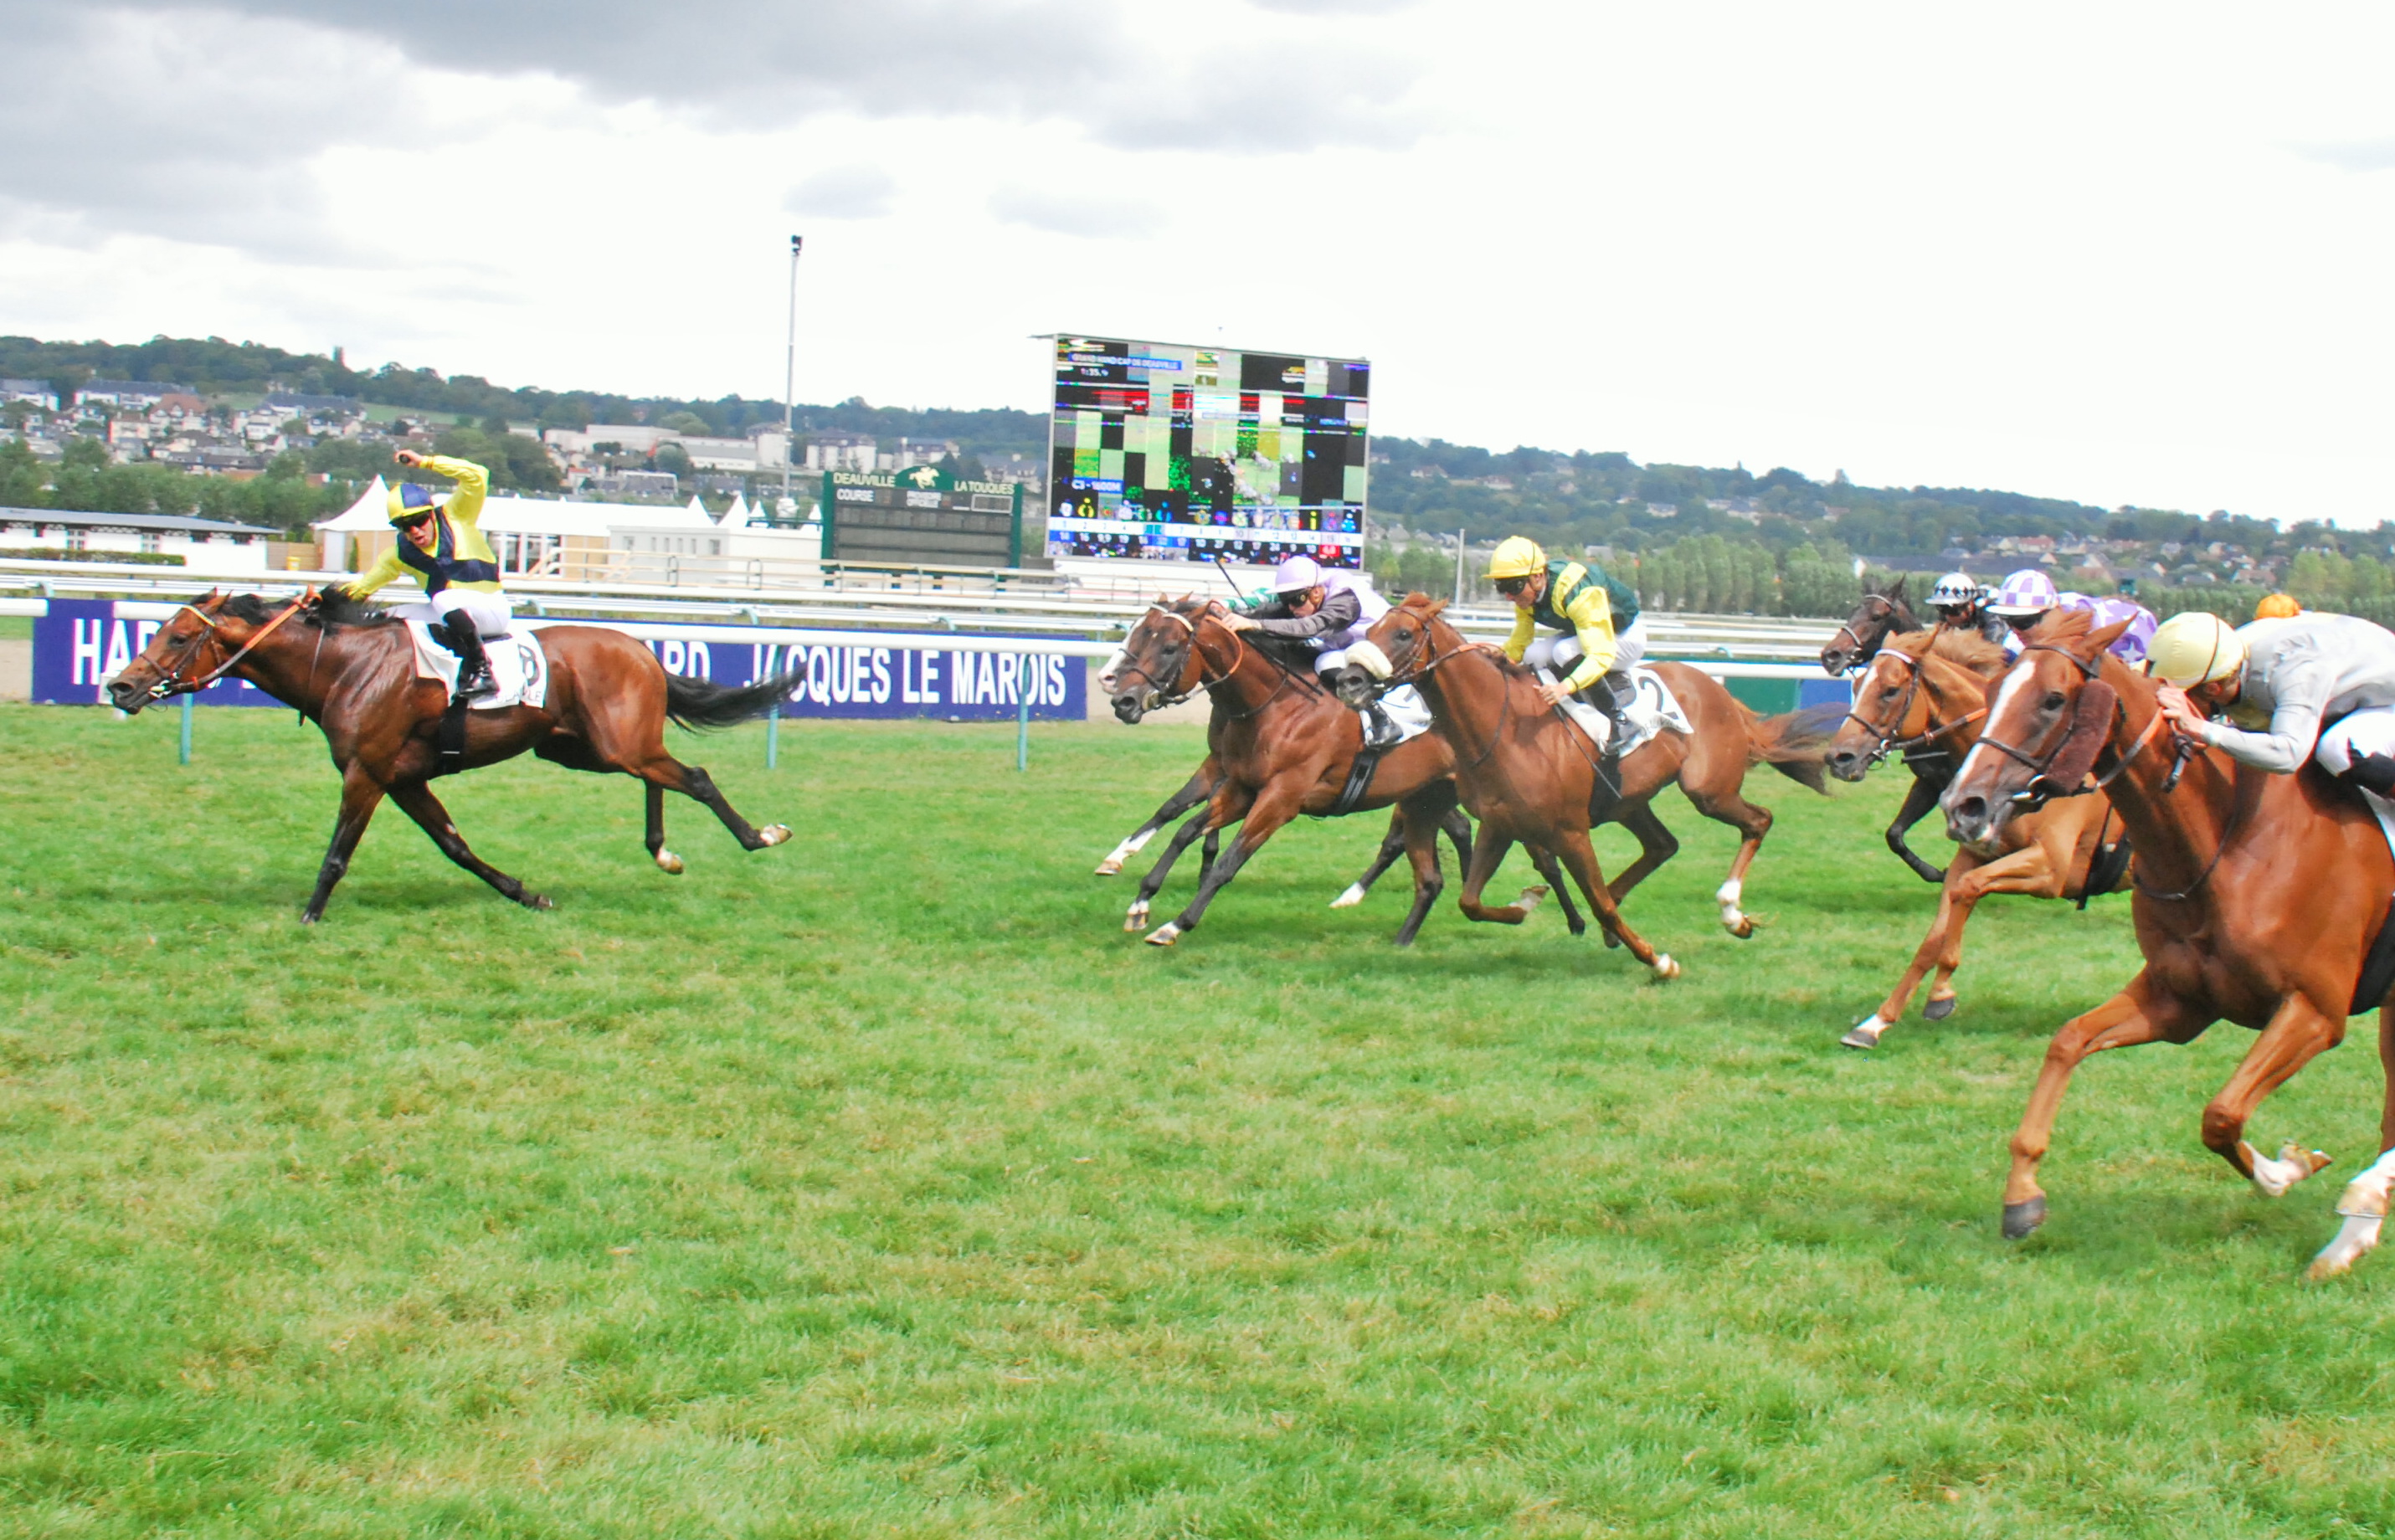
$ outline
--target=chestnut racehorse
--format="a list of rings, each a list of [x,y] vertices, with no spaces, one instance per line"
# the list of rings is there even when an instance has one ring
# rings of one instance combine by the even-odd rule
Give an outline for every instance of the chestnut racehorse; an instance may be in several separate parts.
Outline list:
[[[790,836],[783,824],[756,829],[734,810],[704,770],[680,762],[665,751],[662,728],[668,717],[687,727],[721,727],[765,715],[787,693],[788,678],[735,689],[668,674],[646,645],[617,631],[588,626],[551,625],[537,633],[549,667],[545,706],[468,711],[462,759],[443,762],[435,739],[449,694],[441,681],[417,678],[414,647],[406,625],[346,599],[305,595],[287,600],[215,591],[181,607],[108,688],[111,700],[126,713],[229,677],[239,677],[318,722],[343,779],[337,827],[302,921],[317,922],[379,802],[388,795],[454,862],[526,908],[548,909],[550,902],[474,856],[427,783],[436,776],[498,762],[528,750],[568,769],[628,773],[646,783],[647,848],[659,868],[679,875],[683,862],[664,845],[663,793],[672,789],[708,806],[747,849],[777,845]]]
[[[1677,783],[1701,813],[1740,829],[1743,837],[1727,878],[1715,894],[1724,926],[1740,938],[1753,934],[1753,922],[1740,908],[1743,878],[1773,821],[1770,811],[1744,800],[1740,789],[1749,765],[1766,760],[1793,778],[1820,789],[1820,746],[1801,739],[1794,717],[1762,719],[1709,676],[1674,662],[1649,665],[1669,686],[1694,730],[1691,735],[1664,731],[1620,759],[1600,803],[1597,752],[1581,730],[1545,704],[1535,675],[1490,646],[1470,643],[1443,616],[1446,603],[1415,592],[1375,623],[1367,635],[1389,670],[1378,678],[1357,660],[1340,671],[1340,693],[1359,709],[1379,690],[1411,682],[1420,688],[1454,757],[1456,783],[1465,807],[1480,821],[1460,907],[1470,918],[1518,922],[1518,906],[1489,910],[1480,893],[1515,841],[1559,857],[1592,905],[1610,942],[1620,942],[1661,978],[1676,977],[1679,965],[1641,940],[1620,917],[1619,903],[1640,881],[1677,851],[1677,843],[1652,810],[1651,800],[1665,786]],[[1642,856],[1609,885],[1604,881],[1588,836],[1593,821],[1619,822],[1640,840]]]
[[[2060,800],[2006,822],[1991,848],[1960,849],[1947,867],[1936,916],[1904,976],[1880,1007],[1840,1039],[1846,1046],[1870,1049],[1902,1015],[1923,978],[1936,968],[1924,1017],[1941,1020],[1956,1007],[1951,981],[1960,963],[1963,934],[1977,902],[1992,893],[2006,893],[2050,899],[2085,897],[2091,879],[2099,892],[2118,889],[2129,852],[2116,844],[2119,864],[2097,861],[2104,832],[2126,839],[2102,793]],[[2004,651],[1977,633],[1940,628],[1888,638],[1856,683],[1853,708],[1831,744],[1827,762],[1831,774],[1852,783],[1892,749],[1902,752],[1909,763],[1935,754],[1948,776],[1978,740],[1992,687],[1987,676],[2005,667]]]
[[[1211,837],[1234,823],[1241,826],[1227,856],[1208,862],[1188,908],[1146,936],[1150,943],[1165,947],[1197,926],[1213,897],[1270,836],[1295,816],[1330,814],[1340,800],[1363,744],[1361,723],[1304,665],[1276,659],[1223,623],[1220,605],[1207,599],[1158,600],[1131,630],[1113,671],[1115,715],[1132,724],[1147,712],[1206,689],[1212,698],[1211,762],[1221,774],[1207,809],[1191,820],[1145,882],[1127,915],[1126,929],[1140,929],[1171,861],[1201,828]],[[1396,940],[1409,945],[1443,885],[1436,842],[1443,825],[1458,814],[1449,757],[1436,733],[1423,733],[1383,753],[1351,811],[1396,807],[1415,879],[1415,902]]]
[[[2184,1045],[2224,1018],[2261,1033],[2230,1079],[2203,1112],[2202,1141],[2266,1195],[2276,1196],[2328,1162],[2293,1143],[2266,1159],[2243,1137],[2260,1099],[2343,1037],[2348,1015],[2379,1007],[2381,1059],[2395,1072],[2385,978],[2364,979],[2364,961],[2388,915],[2395,872],[2384,833],[2362,800],[2309,764],[2294,775],[2272,774],[2174,740],[2156,707],[2157,683],[2105,651],[2126,623],[2094,628],[2085,612],[2055,612],[2040,622],[2000,688],[1979,740],[1941,802],[1957,842],[1983,843],[2045,795],[2073,788],[2093,766],[2137,850],[2132,915],[2145,966],[2117,995],[2063,1024],[2052,1040],[2017,1135],[2004,1200],[2004,1233],[2017,1239],[2044,1222],[2047,1202],[2037,1178],[2058,1109],[2074,1067],[2093,1052],[2163,1040]],[[2380,1147],[2395,1147],[2395,1073],[2391,1073]],[[2359,1251],[2336,1260],[2334,1243],[2317,1265],[2335,1271]]]

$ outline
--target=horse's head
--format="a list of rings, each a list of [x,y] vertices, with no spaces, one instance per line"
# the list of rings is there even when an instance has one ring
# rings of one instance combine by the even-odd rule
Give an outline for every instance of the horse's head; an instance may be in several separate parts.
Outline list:
[[[1203,663],[1196,640],[1198,628],[1211,612],[1208,603],[1184,597],[1178,600],[1158,599],[1133,627],[1102,679],[1118,719],[1127,724],[1137,724],[1146,712],[1192,694],[1203,681]]]
[[[222,614],[229,597],[220,590],[213,591],[182,606],[154,635],[139,655],[105,686],[111,703],[129,715],[138,713],[150,703],[176,693],[175,685],[193,681],[230,655],[238,643],[237,638],[229,647],[224,633],[227,625],[247,630]]]
[[[1865,593],[1853,612],[1820,652],[1820,664],[1826,672],[1835,677],[1873,657],[1888,635],[1917,627],[1905,599],[1906,574],[1899,574],[1881,589]]]
[[[1833,738],[1824,758],[1828,770],[1840,781],[1859,782],[1894,742],[1916,737],[1928,731],[1931,702],[1920,677],[1925,665],[1918,652],[1900,639],[1882,648],[1871,660],[1864,674],[1855,683],[1851,709]]]
[[[1331,683],[1340,700],[1359,712],[1385,690],[1415,680],[1435,657],[1434,630],[1447,628],[1441,615],[1448,603],[1417,591],[1391,609],[1369,628],[1365,640],[1347,649],[1348,662],[1332,675]]]
[[[2038,809],[2050,796],[2075,791],[2109,740],[2119,714],[2116,691],[2098,678],[2106,650],[2126,629],[2126,621],[2096,628],[2085,612],[2054,612],[2030,630],[2028,644],[1999,686],[1979,737],[1940,800],[1951,838],[1963,845],[1984,847],[1995,839],[2015,812]]]

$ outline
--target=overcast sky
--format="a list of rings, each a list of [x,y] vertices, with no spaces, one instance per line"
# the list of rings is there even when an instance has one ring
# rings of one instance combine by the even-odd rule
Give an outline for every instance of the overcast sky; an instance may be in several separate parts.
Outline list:
[[[0,331],[60,338],[212,334],[554,388],[779,396],[788,232],[802,231],[798,396],[896,404],[1043,407],[1042,333],[1060,329],[1371,358],[1377,431],[1812,473],[2362,523],[2395,515],[2395,480],[2377,460],[2395,398],[2395,95],[2385,84],[2395,24],[2387,7],[1525,4],[1503,0],[836,0],[535,6],[502,0],[274,0],[111,6],[0,1],[11,60],[0,114]]]

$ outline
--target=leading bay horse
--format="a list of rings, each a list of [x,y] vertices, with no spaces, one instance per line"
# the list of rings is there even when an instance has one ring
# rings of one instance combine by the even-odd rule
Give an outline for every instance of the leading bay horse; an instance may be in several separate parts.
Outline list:
[[[1111,672],[1117,718],[1133,725],[1147,712],[1206,689],[1212,700],[1210,762],[1219,776],[1205,809],[1192,818],[1143,884],[1126,917],[1126,929],[1139,928],[1172,860],[1202,828],[1210,840],[1234,823],[1241,826],[1228,854],[1206,862],[1196,895],[1182,914],[1145,936],[1153,945],[1169,946],[1197,926],[1215,895],[1271,836],[1293,818],[1395,807],[1415,880],[1415,902],[1395,941],[1409,945],[1443,887],[1436,842],[1443,827],[1462,842],[1449,755],[1435,733],[1422,734],[1381,753],[1356,796],[1346,795],[1363,745],[1361,722],[1305,665],[1275,657],[1224,623],[1219,603],[1186,598],[1156,603],[1132,628]]]
[[[2395,1026],[2390,1026],[2388,961],[2372,948],[2388,918],[2395,872],[2385,834],[2360,797],[2309,764],[2295,775],[2268,774],[2165,731],[2153,680],[2106,651],[2127,623],[2096,628],[2085,612],[2054,612],[2040,622],[2000,689],[1978,742],[1942,800],[1952,837],[1973,844],[1997,836],[2006,822],[2097,770],[2137,851],[2132,913],[2144,967],[2116,995],[2064,1023],[2053,1037],[2012,1146],[2002,1227],[2008,1238],[2028,1235],[2048,1214],[2038,1174],[2062,1096],[2076,1066],[2094,1052],[2158,1041],[2188,1044],[2222,1018],[2260,1033],[2236,1071],[2202,1113],[2202,1141],[2267,1196],[2277,1196],[2329,1162],[2293,1142],[2264,1158],[2243,1137],[2259,1101],[2344,1035],[2348,1016],[2378,1007],[2380,1055],[2390,1073],[2379,1144],[2395,1149]],[[2341,1234],[2315,1263],[2316,1271],[2338,1271],[2368,1246],[2361,1235]],[[2365,1221],[2371,1244],[2387,1198],[2383,1184],[2339,1205]]]
[[[1618,761],[1601,790],[1597,753],[1582,731],[1543,702],[1537,676],[1490,646],[1469,642],[1442,616],[1447,603],[1415,592],[1372,625],[1367,638],[1379,655],[1369,664],[1353,656],[1337,681],[1342,697],[1359,709],[1380,690],[1413,682],[1430,704],[1436,733],[1449,744],[1463,806],[1480,822],[1460,904],[1475,919],[1519,920],[1480,903],[1482,890],[1515,841],[1559,857],[1594,910],[1609,942],[1625,945],[1660,978],[1677,977],[1679,965],[1641,940],[1620,917],[1620,901],[1677,850],[1677,842],[1652,810],[1651,800],[1665,786],[1677,783],[1702,814],[1738,828],[1743,837],[1727,879],[1715,894],[1724,927],[1741,938],[1753,935],[1753,922],[1740,909],[1744,876],[1772,823],[1771,812],[1742,798],[1742,783],[1751,764],[1766,761],[1798,782],[1821,789],[1821,752],[1806,712],[1765,720],[1735,699],[1718,681],[1686,665],[1665,662],[1648,665],[1669,686],[1693,728],[1691,734],[1662,731]],[[1595,822],[1619,822],[1640,840],[1642,855],[1608,886],[1598,869],[1588,832]]]
[[[112,702],[127,713],[230,677],[245,678],[320,725],[343,781],[337,827],[301,921],[318,921],[379,802],[388,796],[425,831],[447,857],[517,903],[545,911],[551,902],[475,857],[428,785],[438,775],[495,763],[529,750],[568,769],[628,773],[646,783],[646,847],[661,870],[679,875],[683,862],[664,845],[663,793],[670,789],[706,804],[748,850],[777,845],[790,837],[787,825],[754,828],[734,809],[705,770],[667,754],[662,730],[668,717],[686,727],[722,727],[766,715],[788,692],[789,678],[734,688],[668,674],[644,644],[617,631],[591,626],[550,625],[537,634],[549,668],[545,706],[468,711],[462,759],[443,761],[436,737],[450,693],[442,681],[418,678],[409,627],[346,598],[308,593],[286,601],[212,591],[180,608],[107,688]]]
[[[2129,853],[2125,836],[2108,850],[2099,843],[2106,830],[2122,833],[2102,793],[2057,800],[2038,811],[2009,818],[1988,847],[1959,849],[1946,868],[1936,915],[1905,974],[1881,1005],[1840,1039],[1846,1047],[1871,1049],[1903,1013],[1925,976],[1936,969],[1924,1016],[1935,1021],[1952,1014],[1957,1000],[1951,981],[1961,962],[1963,934],[1978,900],[1998,893],[2058,899],[2115,890],[2124,877]],[[1832,774],[1852,783],[1892,749],[1903,752],[1908,762],[1933,756],[1951,772],[1978,741],[1993,687],[1987,676],[2001,673],[2006,662],[2002,649],[1977,632],[1940,628],[1889,637],[1856,682],[1851,711],[1831,743],[1826,763]]]

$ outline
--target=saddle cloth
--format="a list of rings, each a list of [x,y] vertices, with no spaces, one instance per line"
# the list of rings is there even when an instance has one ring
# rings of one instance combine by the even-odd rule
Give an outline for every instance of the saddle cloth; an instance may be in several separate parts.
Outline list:
[[[504,637],[485,639],[483,644],[491,665],[496,692],[470,703],[473,709],[495,710],[523,705],[537,709],[545,706],[548,668],[547,658],[534,633],[513,632]],[[433,638],[425,621],[406,620],[415,652],[417,678],[437,679],[454,695],[462,660],[443,642]]]
[[[1364,732],[1367,747],[1385,751],[1426,732],[1433,723],[1430,709],[1417,688],[1409,684],[1386,691],[1377,703],[1377,711],[1364,712]]]
[[[1663,678],[1643,665],[1630,670],[1634,698],[1621,711],[1631,731],[1620,753],[1626,756],[1666,730],[1687,735],[1693,733],[1693,727]],[[1602,753],[1610,735],[1610,723],[1598,709],[1575,697],[1566,700],[1563,710]],[[1550,669],[1537,670],[1541,682],[1554,682],[1555,677]]]

